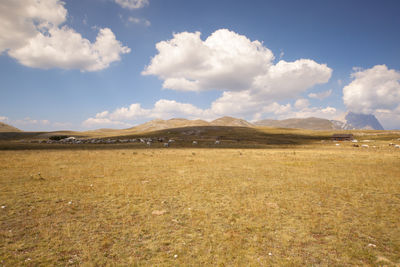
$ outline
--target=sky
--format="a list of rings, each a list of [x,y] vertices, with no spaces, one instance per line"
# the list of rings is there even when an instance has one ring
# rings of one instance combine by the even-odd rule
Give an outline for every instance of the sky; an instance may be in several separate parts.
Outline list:
[[[263,0],[66,0],[1,0],[0,8],[0,120],[23,130],[35,131],[66,130],[86,130],[104,128],[127,128],[154,119],[182,118],[211,120],[224,116],[231,116],[248,120],[318,117],[341,120],[348,111],[376,116],[385,129],[400,129],[400,1],[338,0],[271,1]]]

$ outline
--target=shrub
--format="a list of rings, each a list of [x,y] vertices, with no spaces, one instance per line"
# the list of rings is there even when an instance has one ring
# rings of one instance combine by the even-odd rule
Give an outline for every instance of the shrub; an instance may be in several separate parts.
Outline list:
[[[52,136],[48,138],[51,140],[58,141],[69,137],[67,136],[57,135],[59,136]]]

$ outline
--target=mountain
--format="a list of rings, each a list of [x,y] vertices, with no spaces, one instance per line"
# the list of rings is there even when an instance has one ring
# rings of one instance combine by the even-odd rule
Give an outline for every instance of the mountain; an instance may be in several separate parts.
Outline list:
[[[346,122],[351,125],[357,129],[381,130],[385,130],[384,129],[380,123],[373,114],[359,114],[351,112],[348,112],[345,117]]]
[[[0,122],[0,132],[21,132],[21,130],[10,125]]]
[[[265,126],[283,128],[295,128],[313,130],[331,130],[342,129],[330,120],[312,117],[309,118],[294,118],[282,120],[272,120],[268,119],[255,122],[254,124],[258,126]]]
[[[215,126],[231,126],[248,127],[254,127],[254,125],[253,124],[246,121],[246,120],[234,118],[233,117],[225,116],[226,117],[222,117],[211,122],[210,125]]]
[[[308,118],[294,118],[282,120],[272,120],[268,119],[255,122],[254,124],[258,126],[264,126],[284,128],[296,128],[314,130],[353,130],[357,129],[384,130],[384,129],[374,115],[370,114],[367,115],[363,114],[357,114],[352,112],[348,112],[345,117],[343,121],[337,120],[330,120],[312,117]]]

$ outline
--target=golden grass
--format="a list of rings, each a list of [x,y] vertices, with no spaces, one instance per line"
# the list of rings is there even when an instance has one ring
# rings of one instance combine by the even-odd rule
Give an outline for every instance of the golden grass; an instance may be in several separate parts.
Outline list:
[[[5,207],[0,210],[0,266],[32,265],[200,265],[251,266],[280,265],[288,266],[319,265],[325,266],[368,265],[394,265],[400,263],[400,151],[387,147],[376,149],[353,148],[348,145],[337,147],[330,144],[305,148],[281,149],[147,149],[0,151],[0,205]]]

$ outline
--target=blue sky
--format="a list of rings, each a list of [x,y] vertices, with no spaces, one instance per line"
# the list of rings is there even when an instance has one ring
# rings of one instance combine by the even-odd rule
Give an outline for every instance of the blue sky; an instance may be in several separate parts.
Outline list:
[[[67,1],[47,0],[40,3],[34,0],[4,0],[0,5],[0,24],[11,25],[0,30],[0,120],[25,130],[51,130],[64,129],[83,130],[107,127],[124,128],[156,118],[168,119],[173,117],[198,118],[210,120],[225,115],[240,117],[251,121],[267,118],[309,117],[313,116],[339,120],[347,110],[375,114],[386,129],[400,129],[400,1],[308,1],[251,1],[137,0],[93,0]],[[26,11],[27,6],[41,11],[33,14]],[[160,50],[155,47],[162,42],[166,45]]]

